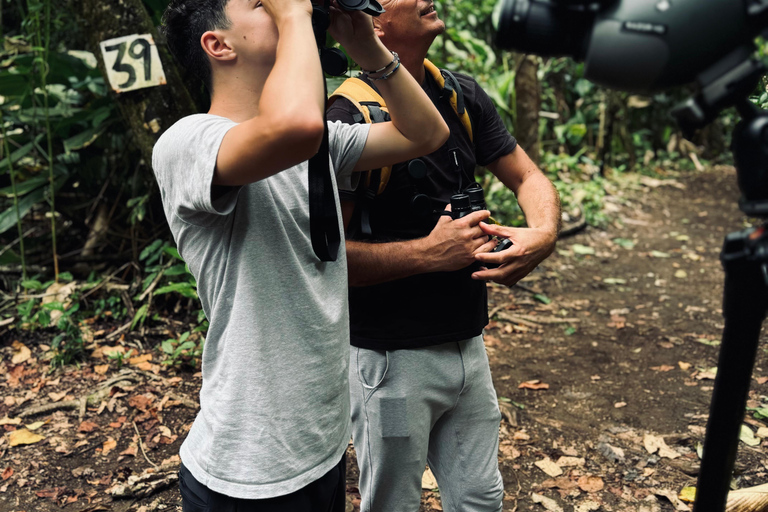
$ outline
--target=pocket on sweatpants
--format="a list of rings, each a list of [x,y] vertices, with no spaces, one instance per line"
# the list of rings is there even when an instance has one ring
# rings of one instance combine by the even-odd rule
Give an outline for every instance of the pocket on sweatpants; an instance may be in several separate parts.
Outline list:
[[[378,389],[383,383],[389,368],[389,356],[386,351],[363,349],[357,347],[357,363],[358,377],[363,385],[370,390]]]

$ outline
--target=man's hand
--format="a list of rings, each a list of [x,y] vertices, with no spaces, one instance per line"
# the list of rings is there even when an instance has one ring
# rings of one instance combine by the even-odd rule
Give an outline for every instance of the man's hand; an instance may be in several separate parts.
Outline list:
[[[332,37],[344,47],[352,60],[365,70],[374,70],[382,68],[392,60],[392,55],[381,42],[374,32],[372,17],[364,12],[355,10],[351,11],[341,9],[337,2],[333,0],[331,7],[331,24],[329,31]]]
[[[280,22],[294,14],[299,13],[308,14],[311,18],[313,11],[311,0],[256,0],[258,4],[260,2],[279,27]]]
[[[481,222],[490,216],[490,212],[483,210],[468,215],[459,219],[453,220],[447,215],[443,216],[429,235],[421,240],[423,249],[428,262],[429,271],[455,271],[466,267],[474,263],[476,253],[492,250],[495,244],[489,241],[487,236],[481,228]],[[450,204],[446,210],[450,212]]]
[[[508,238],[513,242],[513,247],[497,253],[489,253],[485,251],[477,251],[475,255],[476,260],[482,263],[492,263],[502,265],[498,268],[482,270],[474,273],[472,279],[491,281],[508,286],[512,286],[526,276],[537,267],[539,263],[549,256],[554,251],[556,240],[556,234],[549,230],[529,228],[513,228],[482,223],[478,225],[485,234]]]

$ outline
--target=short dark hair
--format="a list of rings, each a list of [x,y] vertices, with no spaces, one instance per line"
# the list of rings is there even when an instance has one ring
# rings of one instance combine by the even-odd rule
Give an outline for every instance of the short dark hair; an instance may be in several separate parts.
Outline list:
[[[229,28],[231,23],[225,11],[226,6],[229,0],[171,0],[163,15],[161,30],[166,39],[169,49],[176,59],[187,71],[195,74],[202,80],[210,93],[212,89],[212,73],[209,58],[201,46],[200,39],[205,32],[212,30]]]

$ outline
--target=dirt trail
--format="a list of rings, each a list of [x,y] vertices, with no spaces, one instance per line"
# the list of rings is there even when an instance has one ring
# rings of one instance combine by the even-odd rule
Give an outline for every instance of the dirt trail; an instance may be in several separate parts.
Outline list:
[[[702,441],[713,385],[712,367],[716,367],[723,324],[722,307],[723,273],[718,258],[725,233],[745,228],[745,218],[737,209],[738,190],[733,169],[720,168],[662,184],[647,179],[614,208],[615,223],[604,231],[591,229],[559,243],[557,252],[523,283],[529,290],[494,288],[490,298],[498,323],[489,328],[488,347],[498,394],[526,408],[512,407],[517,425],[503,425],[501,458],[510,508],[521,511],[545,510],[544,504],[533,504],[532,492],[554,499],[567,510],[591,510],[589,501],[602,505],[601,510],[637,510],[644,500],[657,501],[663,510],[675,510],[671,501],[661,496],[668,489],[674,498],[683,487],[695,484],[699,460],[695,448]],[[744,488],[767,481],[766,450],[740,444],[738,484]],[[555,462],[562,456],[584,457],[584,465],[562,467],[564,480],[554,480],[534,463],[547,458]],[[649,453],[642,442],[647,434],[664,438],[673,458]],[[767,375],[765,351],[760,349],[754,378]],[[518,389],[521,383],[536,380],[549,385],[547,390]],[[753,408],[767,387],[753,379]],[[569,483],[590,482],[603,487],[598,491],[588,484],[573,488]],[[547,305],[536,299],[536,291],[552,301]],[[750,419],[753,431],[763,424]],[[611,447],[624,451],[621,459]],[[505,443],[511,456],[505,457]]]
[[[515,289],[493,286],[489,293],[493,320],[485,337],[496,386],[504,414],[499,457],[506,487],[505,511],[663,511],[686,510],[676,496],[684,487],[695,484],[699,460],[695,450],[703,438],[722,328],[721,303],[723,275],[718,258],[724,234],[744,227],[745,218],[737,210],[738,193],[732,168],[720,168],[662,183],[634,176],[635,186],[617,188],[609,203],[612,224],[604,230],[590,229],[559,243],[557,252]],[[137,381],[119,383],[101,405],[88,408],[82,420],[77,409],[29,419],[49,422],[37,430],[46,440],[26,446],[8,447],[9,434],[22,426],[2,425],[7,434],[0,445],[0,512],[92,511],[180,512],[178,491],[173,486],[148,497],[114,500],[108,491],[164,461],[174,468],[179,446],[194,417],[201,376],[164,369],[155,360],[131,363],[128,372]],[[50,344],[50,334],[0,339],[0,418],[15,417],[27,406],[83,396],[118,373],[107,359],[90,359],[80,368],[70,368],[47,375],[41,345]],[[768,450],[758,442],[754,448],[740,444],[737,483],[744,488],[768,481]],[[752,408],[767,402],[768,364],[761,346],[753,381]],[[156,339],[126,339],[125,343],[141,342],[146,354],[156,342],[185,327],[172,320]],[[32,358],[20,364],[12,363],[14,339],[19,339],[32,350]],[[439,510],[439,491],[425,490],[422,511]],[[348,475],[349,502],[357,502],[355,466]],[[751,431],[768,436],[763,423],[747,418]],[[653,455],[645,445],[663,444]]]

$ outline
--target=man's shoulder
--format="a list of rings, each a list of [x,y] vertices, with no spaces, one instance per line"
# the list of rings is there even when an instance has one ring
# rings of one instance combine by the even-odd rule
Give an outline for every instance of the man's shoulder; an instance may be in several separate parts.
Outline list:
[[[184,134],[189,134],[190,131],[203,130],[209,127],[221,125],[233,125],[238,124],[227,118],[208,114],[200,113],[187,116],[182,118],[177,121],[161,135],[157,143],[164,142]]]
[[[212,134],[229,128],[237,124],[233,121],[227,118],[206,114],[193,114],[180,119],[165,131],[158,139],[153,149],[153,159],[168,153],[176,154],[182,147],[190,145],[198,146],[200,142],[206,138],[206,133],[210,132]]]

